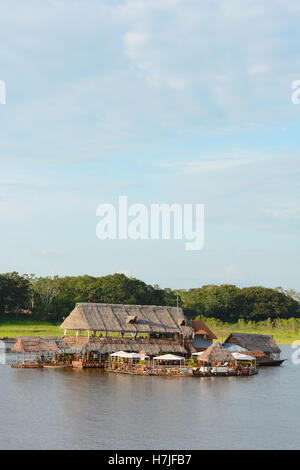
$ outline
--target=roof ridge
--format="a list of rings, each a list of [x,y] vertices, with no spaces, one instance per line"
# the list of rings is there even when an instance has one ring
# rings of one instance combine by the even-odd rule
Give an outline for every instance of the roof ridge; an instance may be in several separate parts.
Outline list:
[[[177,310],[177,309],[183,311],[182,307],[171,306],[165,305],[160,305],[140,304],[131,304],[111,303],[91,302],[77,302],[75,307],[78,305],[95,305],[110,306],[114,306],[118,307],[119,306],[128,307],[147,308],[147,307],[152,308],[169,308]]]

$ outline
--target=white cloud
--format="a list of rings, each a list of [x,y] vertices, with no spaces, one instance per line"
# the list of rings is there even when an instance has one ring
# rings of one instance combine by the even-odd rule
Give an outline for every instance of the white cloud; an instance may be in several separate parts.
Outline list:
[[[290,102],[290,83],[300,66],[300,59],[293,45],[298,29],[294,3],[266,2],[262,5],[259,0],[197,1],[130,0],[120,3],[87,1],[83,3],[45,2],[37,7],[36,1],[27,2],[26,7],[19,0],[17,8],[3,7],[0,23],[0,52],[8,88],[8,104],[1,112],[0,138],[2,149],[0,158],[18,158],[77,161],[103,157],[145,143],[162,141],[166,135],[192,132],[196,134],[206,129],[216,135],[246,126],[253,121],[258,129],[262,121],[271,122],[279,116],[296,116],[297,110]],[[288,24],[291,33],[285,34]]]
[[[228,169],[236,167],[243,165],[249,165],[261,160],[257,158],[204,158],[198,161],[162,161],[160,164],[162,167],[185,173],[195,174],[196,173],[203,173],[219,171]]]
[[[208,1],[168,2],[145,2],[127,1],[122,9],[127,11],[128,30],[124,37],[124,48],[127,57],[137,69],[143,71],[146,81],[150,86],[166,88],[175,91],[183,90],[192,95],[198,103],[205,93],[204,104],[234,119],[256,118],[259,122],[271,118],[275,110],[290,109],[286,91],[291,81],[293,72],[300,66],[300,58],[293,52],[293,30],[296,35],[297,23],[294,16],[292,3],[268,2],[261,3],[257,0],[229,0],[212,2]],[[288,27],[292,34],[285,34]],[[166,10],[163,17],[161,11]]]
[[[6,216],[10,213],[11,209],[11,204],[9,202],[5,201],[0,201],[0,217]]]
[[[1,188],[0,215],[3,227],[1,234],[4,246],[14,242],[18,248],[3,254],[7,265],[25,265],[25,271],[33,259],[36,267],[44,272],[58,269],[59,263],[62,271],[82,270],[94,263],[95,273],[100,268],[109,271],[114,253],[105,249],[96,256],[91,241],[94,234],[94,208],[100,201],[117,195],[118,185],[125,181],[138,181],[139,185],[129,190],[136,200],[194,201],[206,203],[208,227],[213,223],[217,234],[214,243],[207,239],[211,255],[203,266],[195,257],[184,265],[187,273],[201,271],[204,278],[217,258],[222,267],[216,270],[221,276],[234,274],[231,267],[240,263],[228,255],[228,242],[240,227],[245,227],[237,258],[246,251],[249,244],[255,245],[257,232],[262,233],[265,245],[256,245],[267,250],[275,234],[297,234],[298,205],[290,202],[299,200],[298,159],[289,162],[289,153],[298,149],[299,108],[290,102],[291,84],[300,69],[299,40],[299,5],[293,0],[200,0],[190,0],[58,1],[16,0],[13,5],[2,2],[0,21],[0,45],[1,79],[7,83],[7,105],[0,108],[1,182],[11,185]],[[119,249],[118,264],[129,267],[145,257]],[[64,253],[79,253],[80,262],[73,255],[57,257],[49,246],[61,246]],[[150,261],[156,253],[156,248],[144,254]],[[150,264],[143,261],[140,272],[147,272]],[[175,277],[166,266],[165,279]],[[215,255],[217,247],[223,247],[219,258]],[[254,258],[245,256],[244,266]],[[35,188],[24,187],[23,183],[34,184]],[[167,255],[163,248],[159,260]],[[223,233],[229,225],[228,236]]]
[[[296,219],[300,218],[300,205],[296,203],[291,203],[279,206],[278,206],[274,208],[264,209],[264,213],[271,217],[271,218],[278,219]]]
[[[135,59],[138,57],[139,51],[139,50],[147,44],[147,37],[145,34],[137,33],[126,33],[123,38],[125,45],[125,51],[131,59]]]
[[[47,249],[42,248],[38,248],[35,250],[35,254],[37,254],[39,256],[57,256],[61,254],[58,252],[59,251]]]
[[[125,269],[121,270],[115,271],[120,274],[124,274],[126,277],[130,277],[131,275],[131,270],[129,269]]]
[[[223,276],[224,281],[228,282],[241,281],[241,274],[239,271],[239,270],[236,265],[228,265],[225,270]]]

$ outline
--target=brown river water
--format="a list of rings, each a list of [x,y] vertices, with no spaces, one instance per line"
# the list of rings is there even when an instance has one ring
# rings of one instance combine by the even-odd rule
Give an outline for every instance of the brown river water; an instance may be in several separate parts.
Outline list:
[[[294,365],[291,360],[293,350],[288,346],[282,346],[282,357],[288,359],[282,367],[262,368],[257,376],[220,378],[146,377],[111,374],[98,370],[19,370],[9,367],[14,355],[7,354],[7,363],[0,366],[1,399],[0,404],[0,449],[239,449],[300,449],[300,365]]]

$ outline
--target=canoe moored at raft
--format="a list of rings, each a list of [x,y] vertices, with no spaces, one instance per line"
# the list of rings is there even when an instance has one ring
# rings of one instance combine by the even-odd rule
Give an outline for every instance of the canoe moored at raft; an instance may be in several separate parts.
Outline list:
[[[261,367],[270,367],[279,366],[287,359],[273,360],[268,360],[267,358],[265,359],[257,359],[257,365],[259,365]]]

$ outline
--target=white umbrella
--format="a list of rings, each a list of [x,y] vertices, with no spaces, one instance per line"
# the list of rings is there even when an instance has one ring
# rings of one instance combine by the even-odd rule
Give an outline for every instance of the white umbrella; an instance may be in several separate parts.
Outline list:
[[[111,357],[119,357],[123,358],[128,357],[128,355],[129,353],[123,351],[120,351],[110,354]]]
[[[145,358],[145,355],[140,354],[132,352],[133,353],[127,353],[127,356],[126,357],[134,359],[136,358],[139,359]]]
[[[163,355],[154,357],[154,360],[161,360],[174,361],[178,361],[185,360],[185,358],[184,357],[178,356],[171,354],[167,354]]]

